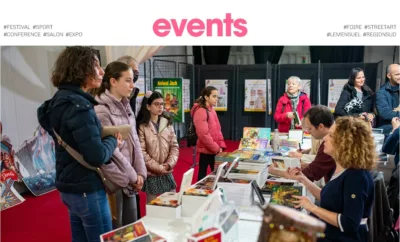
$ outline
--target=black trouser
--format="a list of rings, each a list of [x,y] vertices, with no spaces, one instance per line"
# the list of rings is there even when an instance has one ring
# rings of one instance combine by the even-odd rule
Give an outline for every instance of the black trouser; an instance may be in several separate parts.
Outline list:
[[[198,180],[199,181],[205,177],[207,173],[207,169],[209,165],[210,167],[212,172],[214,170],[215,158],[216,155],[214,154],[206,154],[200,153],[199,161]]]
[[[140,207],[141,209],[140,203],[140,199],[139,192],[136,196],[137,211],[137,218],[140,219],[141,219],[141,212]]]

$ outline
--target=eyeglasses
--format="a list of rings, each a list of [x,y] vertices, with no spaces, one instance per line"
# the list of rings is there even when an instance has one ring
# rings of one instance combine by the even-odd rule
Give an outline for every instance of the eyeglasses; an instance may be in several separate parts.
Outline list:
[[[164,102],[158,103],[160,102],[154,102],[151,104],[153,104],[157,107],[161,107],[159,106],[164,107],[165,103]]]

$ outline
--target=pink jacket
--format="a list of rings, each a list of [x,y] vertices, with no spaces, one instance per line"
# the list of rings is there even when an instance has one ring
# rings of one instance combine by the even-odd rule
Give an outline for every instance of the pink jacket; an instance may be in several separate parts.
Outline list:
[[[106,166],[111,166],[122,165],[128,172],[122,176],[117,178],[120,180],[119,184],[129,184],[136,183],[137,179],[137,175],[141,175],[145,180],[147,176],[147,172],[136,129],[136,122],[128,98],[123,98],[121,102],[114,98],[107,89],[106,92],[100,95],[95,97],[96,101],[100,104],[95,106],[95,111],[98,117],[101,122],[102,126],[106,126],[130,124],[132,126],[130,138],[124,141],[122,148],[116,148],[112,158],[112,163]]]
[[[156,176],[171,173],[176,165],[179,155],[179,147],[173,126],[168,124],[168,120],[162,117],[161,116],[159,126],[158,132],[151,122],[147,124],[141,124],[138,131],[140,143],[145,161],[146,167],[148,172],[148,176]],[[170,165],[171,170],[166,170],[164,166],[162,166],[166,164]]]
[[[207,123],[207,110],[199,106],[196,102],[191,110],[191,114],[198,138],[197,143],[197,152],[205,154],[217,154],[221,148],[226,148],[226,143],[225,145],[223,134],[222,136],[221,128],[217,114],[212,106],[208,107],[208,114],[209,118]]]

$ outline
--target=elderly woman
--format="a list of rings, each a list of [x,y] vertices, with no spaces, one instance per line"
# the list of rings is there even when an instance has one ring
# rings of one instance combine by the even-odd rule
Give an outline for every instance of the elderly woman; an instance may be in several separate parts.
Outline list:
[[[304,176],[298,168],[290,170],[291,177],[304,184],[316,199],[320,200],[320,207],[312,203],[308,197],[300,196],[292,196],[298,199],[296,207],[302,207],[315,215],[328,224],[325,231],[326,237],[324,241],[368,241],[368,236],[367,219],[370,215],[374,199],[374,186],[373,179],[370,172],[376,160],[377,156],[375,152],[375,147],[370,125],[366,122],[357,118],[348,116],[338,118],[335,124],[331,127],[328,135],[324,137],[324,152],[334,158],[336,163],[336,169],[330,181],[322,189],[318,187]]]
[[[311,108],[311,103],[306,93],[300,91],[301,85],[301,79],[295,76],[291,76],[287,81],[287,91],[283,95],[278,101],[275,112],[274,119],[278,124],[278,128],[279,132],[286,133],[291,129],[301,129],[301,121],[306,111]],[[299,118],[297,120],[296,116]]]

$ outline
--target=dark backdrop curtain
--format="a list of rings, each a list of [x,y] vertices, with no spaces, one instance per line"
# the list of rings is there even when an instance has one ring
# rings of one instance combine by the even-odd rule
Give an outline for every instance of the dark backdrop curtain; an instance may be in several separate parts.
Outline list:
[[[312,63],[318,63],[319,59],[323,63],[343,63],[360,62],[364,62],[364,46],[310,46],[310,54]]]
[[[201,46],[194,46],[192,47],[193,51],[194,59],[195,65],[202,65],[202,53]]]
[[[255,59],[255,64],[264,64],[268,61],[273,64],[278,64],[279,61],[283,51],[284,46],[253,46],[254,57]]]
[[[231,46],[203,46],[203,52],[206,66],[207,65],[226,65],[228,62],[229,55]]]
[[[230,46],[193,46],[193,53],[195,61],[195,65],[202,65],[202,50],[204,57],[206,66],[207,65],[226,65],[228,62],[228,60],[230,52]]]

